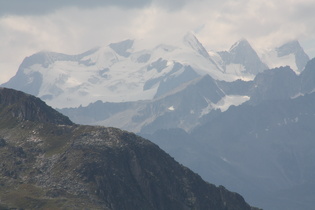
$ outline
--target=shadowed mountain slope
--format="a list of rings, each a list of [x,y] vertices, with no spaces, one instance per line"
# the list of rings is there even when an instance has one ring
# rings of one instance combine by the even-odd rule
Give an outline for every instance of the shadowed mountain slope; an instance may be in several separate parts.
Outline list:
[[[73,124],[70,120],[47,106],[37,98],[9,89],[0,89],[0,191],[0,209],[15,208],[36,209],[174,209],[252,209],[239,194],[227,191],[224,187],[217,187],[204,181],[196,174],[179,164],[156,145],[132,133],[113,128],[86,126]]]

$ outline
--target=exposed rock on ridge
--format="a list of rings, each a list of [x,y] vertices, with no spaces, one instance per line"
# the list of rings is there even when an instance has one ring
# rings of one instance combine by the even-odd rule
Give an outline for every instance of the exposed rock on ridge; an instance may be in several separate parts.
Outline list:
[[[27,121],[49,123],[67,125],[73,124],[69,119],[69,118],[61,114],[52,108],[46,105],[46,103],[35,97],[16,90],[4,88],[0,88],[0,109],[3,115],[1,115],[1,121],[10,120],[9,118],[17,119],[20,121]]]
[[[152,143],[134,134],[111,128],[76,125],[34,97],[17,91],[6,89],[0,89],[0,157],[1,161],[0,174],[0,208],[49,209],[252,209],[238,193],[232,193],[221,187],[216,187],[203,181],[200,177],[188,169],[180,165],[158,147]],[[30,115],[23,113],[24,107],[32,113]],[[11,121],[10,126],[5,123]],[[20,114],[11,114],[16,112]]]

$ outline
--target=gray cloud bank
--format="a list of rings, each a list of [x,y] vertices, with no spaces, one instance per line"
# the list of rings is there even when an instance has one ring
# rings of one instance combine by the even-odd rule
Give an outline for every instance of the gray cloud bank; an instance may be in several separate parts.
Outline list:
[[[315,0],[285,0],[281,1],[267,0],[226,0],[222,1],[208,0],[103,0],[0,0],[0,68],[1,74],[0,83],[4,82],[14,75],[19,65],[25,57],[42,50],[55,51],[70,54],[80,53],[94,47],[131,38],[147,40],[147,45],[162,44],[176,44],[188,31],[193,30],[197,33],[197,36],[208,50],[226,50],[236,41],[241,38],[246,38],[252,44],[255,49],[264,49],[277,46],[293,39],[298,39],[311,57],[315,57],[315,12]]]
[[[54,0],[50,1],[40,0],[0,0],[1,4],[0,11],[0,16],[7,15],[41,15],[49,13],[65,7],[73,6],[81,8],[90,8],[110,6],[116,6],[126,8],[140,8],[149,5],[151,2],[151,0],[135,0],[131,1],[125,0]]]
[[[11,15],[42,15],[53,12],[59,9],[69,7],[74,7],[87,9],[91,9],[99,7],[106,7],[113,6],[122,8],[126,9],[143,8],[149,6],[153,4],[164,8],[168,10],[176,10],[183,7],[189,0],[174,0],[170,1],[166,0],[0,0],[0,16]]]

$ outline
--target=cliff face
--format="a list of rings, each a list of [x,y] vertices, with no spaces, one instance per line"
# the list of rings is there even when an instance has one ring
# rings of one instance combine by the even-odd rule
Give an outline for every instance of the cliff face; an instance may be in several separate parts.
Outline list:
[[[147,140],[130,133],[113,128],[86,126],[73,124],[70,120],[44,104],[38,99],[20,92],[0,88],[0,209],[13,208],[35,209],[33,208],[52,209],[157,209],[252,209],[239,194],[230,192],[223,187],[217,187],[205,182],[196,174],[179,164],[157,146]]]

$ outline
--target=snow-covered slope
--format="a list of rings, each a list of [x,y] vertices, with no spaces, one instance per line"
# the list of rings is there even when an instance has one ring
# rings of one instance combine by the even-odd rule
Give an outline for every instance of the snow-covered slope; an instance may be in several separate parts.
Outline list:
[[[269,68],[274,68],[282,66],[289,66],[298,74],[300,74],[304,69],[307,62],[309,61],[309,57],[304,51],[297,40],[293,41],[291,41],[282,45],[282,46],[269,50],[264,50],[261,54],[261,60],[269,66]]]
[[[197,77],[208,74],[217,79],[234,79],[234,75],[225,75],[219,65],[210,56],[193,34],[189,33],[183,38],[183,42],[181,46],[159,45],[152,49],[137,49],[140,41],[130,40],[126,40],[119,43],[114,43],[90,51],[82,54],[73,56],[49,52],[41,52],[26,58],[21,65],[16,75],[8,82],[2,86],[18,89],[42,98],[50,105],[57,108],[85,106],[98,100],[114,102],[133,101],[151,99]]]
[[[273,49],[263,49],[258,53],[250,44],[246,39],[242,39],[237,42],[233,44],[229,51],[222,51],[217,53],[221,56],[216,57],[217,54],[210,51],[209,52],[216,61],[218,63],[220,63],[225,73],[237,75],[244,80],[251,80],[259,73],[267,69],[271,69],[283,66],[290,66],[297,74],[301,73],[304,69],[306,64],[309,60],[308,55],[304,51],[297,40],[288,42],[280,46]]]
[[[265,70],[269,67],[265,65],[260,59],[256,52],[252,47],[247,40],[243,39],[240,40],[233,45],[232,46],[229,51],[226,51],[218,52],[222,59],[224,69],[227,74],[231,74],[238,75],[243,77],[243,79],[253,79],[256,74]]]
[[[165,129],[180,128],[188,132],[200,124],[201,119],[215,109],[219,109],[225,112],[231,104],[236,106],[248,100],[248,96],[226,95],[222,89],[218,85],[216,81],[208,75],[206,75],[183,84],[169,92],[152,100],[132,102],[122,103],[103,103],[99,101],[95,103],[91,103],[89,106],[76,108],[69,108],[58,110],[68,116],[76,123],[85,124],[94,124],[115,127],[134,132],[151,133],[161,129]]]
[[[261,60],[249,43],[244,39],[237,42],[227,51],[217,52],[207,51],[193,33],[187,33],[182,39],[182,44],[174,45],[161,44],[148,50],[142,40],[126,40],[94,49],[78,55],[68,55],[50,52],[40,52],[24,59],[16,75],[2,86],[23,91],[41,98],[48,104],[56,108],[85,106],[98,100],[105,102],[119,102],[145,100],[150,100],[162,96],[175,88],[200,76],[209,75],[215,80],[234,81],[238,79],[253,80],[256,74],[268,68]],[[299,72],[308,59],[302,48],[294,42],[276,49],[276,51],[262,55],[263,60],[268,64],[269,68],[283,65],[298,66]]]

